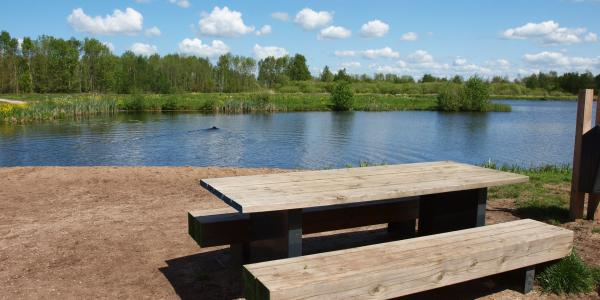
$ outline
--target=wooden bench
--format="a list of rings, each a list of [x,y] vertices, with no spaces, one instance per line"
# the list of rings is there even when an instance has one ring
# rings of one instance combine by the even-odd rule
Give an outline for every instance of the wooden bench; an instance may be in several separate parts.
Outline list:
[[[302,220],[303,234],[307,234],[380,224],[388,223],[391,231],[405,237],[412,237],[415,233],[415,221],[418,217],[418,208],[419,202],[418,198],[408,198],[396,200],[375,202],[367,204],[349,205],[339,205],[326,207],[310,208],[302,210]],[[188,212],[188,234],[202,247],[207,247],[246,243],[259,240],[276,238],[283,233],[266,227],[272,226],[271,222],[260,222],[260,220],[252,219],[249,214],[242,214],[231,208],[218,208],[214,209],[192,211]]]
[[[525,292],[531,289],[535,265],[562,258],[571,252],[573,243],[573,231],[527,219],[492,225],[361,247],[351,249],[244,265],[244,277],[246,299],[341,299],[352,298],[387,299],[415,293],[513,270],[523,269],[526,275]]]

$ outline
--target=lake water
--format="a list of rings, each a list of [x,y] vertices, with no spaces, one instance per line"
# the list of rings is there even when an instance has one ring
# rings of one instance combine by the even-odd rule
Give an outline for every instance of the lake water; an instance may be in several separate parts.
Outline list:
[[[342,167],[348,164],[358,165],[361,160],[376,163],[403,163],[440,160],[452,160],[471,163],[482,163],[490,159],[501,164],[516,164],[524,166],[571,163],[576,109],[576,102],[504,100],[498,101],[512,105],[513,111],[509,113],[452,113],[430,112],[354,112],[348,113],[316,112],[222,115],[187,113],[162,113],[121,114],[111,117],[96,117],[84,120],[47,122],[23,125],[0,124],[0,166],[66,165],[167,165],[314,168]],[[219,130],[205,130],[215,125]]]

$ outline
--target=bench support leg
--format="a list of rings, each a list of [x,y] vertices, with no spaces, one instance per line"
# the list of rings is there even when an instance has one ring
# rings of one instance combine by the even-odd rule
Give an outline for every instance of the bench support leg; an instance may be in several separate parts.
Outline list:
[[[230,245],[231,257],[231,267],[235,270],[239,269],[243,264],[250,262],[250,243],[236,243]]]
[[[524,277],[523,288],[522,293],[526,294],[532,291],[535,277],[535,266],[531,266],[523,269]]]
[[[452,231],[476,227],[485,225],[485,216],[487,197],[487,188],[476,189],[421,196],[419,207],[419,235],[427,235]]]
[[[269,231],[273,233],[269,235],[274,237],[267,240],[262,240],[250,243],[250,260],[253,262],[299,256],[302,256],[302,209],[250,214],[251,223],[251,230],[254,231],[253,236],[260,236],[260,231]]]
[[[416,236],[416,219],[412,219],[414,220],[410,220],[399,222],[394,222],[388,223],[387,231],[389,236],[394,239],[402,239],[411,238]]]

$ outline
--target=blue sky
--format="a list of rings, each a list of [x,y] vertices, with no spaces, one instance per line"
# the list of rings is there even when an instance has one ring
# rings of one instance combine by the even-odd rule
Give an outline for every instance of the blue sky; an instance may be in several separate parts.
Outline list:
[[[352,73],[366,73],[385,72],[419,76],[426,72],[442,76],[479,74],[483,76],[502,75],[513,77],[541,70],[600,72],[600,16],[600,0],[454,1],[351,1],[345,0],[309,1],[211,1],[204,0],[48,1],[15,1],[3,1],[2,7],[5,12],[0,20],[0,30],[6,30],[16,37],[35,37],[44,34],[67,38],[94,37],[110,45],[118,55],[129,49],[142,55],[157,52],[161,54],[178,53],[216,58],[220,54],[227,52],[260,58],[265,56],[301,53],[307,57],[312,72],[316,73],[327,64],[334,70],[345,67]]]

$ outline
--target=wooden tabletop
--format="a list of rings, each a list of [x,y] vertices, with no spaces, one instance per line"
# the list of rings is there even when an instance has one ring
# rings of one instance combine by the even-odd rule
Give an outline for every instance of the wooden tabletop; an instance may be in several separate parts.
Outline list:
[[[340,204],[365,202],[456,191],[527,182],[528,176],[505,172],[450,161],[432,162],[368,167],[294,172],[260,175],[202,179],[201,185],[241,213],[250,213],[315,207]]]

